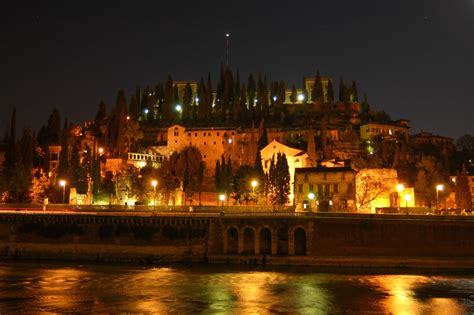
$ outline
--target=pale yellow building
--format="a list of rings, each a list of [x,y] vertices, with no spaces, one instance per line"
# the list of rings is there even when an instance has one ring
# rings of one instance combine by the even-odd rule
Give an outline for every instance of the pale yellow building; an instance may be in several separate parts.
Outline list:
[[[393,139],[401,138],[408,141],[408,130],[409,128],[407,120],[400,120],[393,123],[373,123],[373,122],[361,125],[360,130],[360,136],[361,140],[369,140],[380,136],[381,137],[388,140]]]
[[[295,171],[295,201],[296,211],[315,212],[356,212],[354,191],[355,175],[355,171],[350,166],[336,167],[329,167],[320,166],[316,167],[298,168]]]

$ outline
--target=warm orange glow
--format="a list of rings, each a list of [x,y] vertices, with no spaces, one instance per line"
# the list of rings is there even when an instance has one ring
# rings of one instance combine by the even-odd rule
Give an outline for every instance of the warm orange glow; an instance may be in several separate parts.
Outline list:
[[[59,180],[59,186],[64,187],[66,186],[66,181],[64,180]]]

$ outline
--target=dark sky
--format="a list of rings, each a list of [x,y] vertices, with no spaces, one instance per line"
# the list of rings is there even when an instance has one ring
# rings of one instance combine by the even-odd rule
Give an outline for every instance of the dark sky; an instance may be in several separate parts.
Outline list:
[[[464,133],[474,133],[473,121],[474,117],[474,0],[402,0],[248,1],[49,1],[10,1],[9,5],[3,3],[0,15],[1,32],[0,105],[0,133],[7,127],[12,108],[16,105],[20,127],[29,126],[36,129],[45,122],[53,107],[57,107],[63,116],[76,123],[93,117],[102,98],[110,108],[120,87],[129,94],[137,86],[154,85],[170,74],[177,80],[196,80],[210,72],[215,80],[224,56],[224,33],[231,32],[231,67],[240,67],[241,77],[246,78],[250,72],[265,72],[270,80],[282,80],[301,86],[302,77],[314,75],[318,68],[323,75],[332,77],[337,88],[340,74],[346,80],[357,80],[360,95],[366,90],[371,105],[390,113],[393,119],[406,118],[412,121],[412,133],[423,130],[457,138]]]

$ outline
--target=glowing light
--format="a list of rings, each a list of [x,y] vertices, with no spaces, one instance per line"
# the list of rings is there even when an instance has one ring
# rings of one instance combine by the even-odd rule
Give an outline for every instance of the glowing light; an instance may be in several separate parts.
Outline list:
[[[129,120],[130,120],[130,116],[126,116],[126,119]]]
[[[149,110],[148,109],[144,109],[144,113],[147,114],[149,113]]]
[[[251,183],[251,185],[254,189],[258,184],[258,182],[256,180],[252,180]]]
[[[199,97],[196,97],[195,100],[197,102],[199,102]]]
[[[225,35],[226,37],[230,37],[230,33],[226,33]]]
[[[232,139],[228,139],[228,143],[231,144],[232,144],[233,140]]]
[[[66,181],[64,180],[59,180],[59,186],[64,187],[66,186]]]
[[[179,112],[183,111],[182,110],[182,109],[181,105],[177,104],[175,107],[175,110]]]
[[[412,199],[410,194],[406,194],[404,197],[404,199],[406,202],[410,202],[411,200]]]
[[[439,183],[436,187],[436,190],[439,191],[443,191],[444,189],[444,185],[440,184]]]
[[[314,200],[315,196],[315,194],[311,192],[308,194],[308,198],[311,200]]]
[[[304,101],[305,100],[305,96],[303,94],[299,94],[297,97],[298,101]]]
[[[100,147],[98,150],[98,151],[101,155],[102,153],[103,155],[104,149]]]
[[[219,196],[219,200],[222,202],[225,201],[225,195],[224,194],[220,194]]]
[[[277,100],[277,96],[273,96],[273,101],[276,101]]]
[[[404,189],[404,185],[402,184],[398,184],[397,183],[396,188],[398,192],[402,192]]]
[[[158,183],[157,180],[152,180],[151,183],[152,187],[156,188],[154,187],[156,187]]]

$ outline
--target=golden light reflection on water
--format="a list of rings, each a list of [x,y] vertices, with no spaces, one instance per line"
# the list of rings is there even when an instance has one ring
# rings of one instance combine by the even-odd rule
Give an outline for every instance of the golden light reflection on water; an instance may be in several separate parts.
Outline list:
[[[207,266],[159,268],[94,265],[82,267],[42,266],[25,264],[21,267],[0,265],[0,313],[48,312],[111,313],[195,313],[256,314],[279,313],[304,313],[308,314],[345,313],[355,314],[367,312],[394,314],[459,314],[471,312],[474,304],[474,278],[463,277],[408,275],[377,275],[324,273],[308,270],[304,271],[272,270],[251,270],[234,266]]]
[[[431,298],[423,301],[415,298],[415,292],[418,287],[429,285],[432,281],[428,276],[405,275],[381,275],[373,277],[372,281],[378,285],[381,289],[387,293],[385,300],[382,303],[387,313],[404,315],[421,314],[463,314],[463,308],[457,301],[451,298]]]

